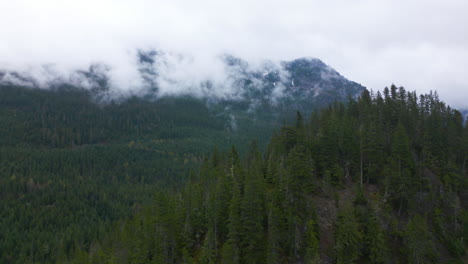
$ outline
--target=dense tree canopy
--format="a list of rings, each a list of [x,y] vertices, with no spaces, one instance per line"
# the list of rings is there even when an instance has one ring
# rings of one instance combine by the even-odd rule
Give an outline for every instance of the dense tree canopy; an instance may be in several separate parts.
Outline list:
[[[337,263],[463,263],[467,240],[467,130],[460,113],[441,102],[435,93],[417,97],[416,93],[393,86],[377,94],[365,92],[358,100],[351,100],[346,104],[336,103],[314,115],[306,122],[299,113],[293,126],[285,125],[273,136],[266,152],[262,154],[253,144],[243,160],[234,148],[225,155],[214,151],[197,173],[193,173],[185,187],[177,191],[158,191],[152,206],[142,211],[131,220],[116,224],[113,233],[104,239],[94,241],[90,247],[79,248],[71,263],[117,263],[318,263],[322,260]]]
[[[244,111],[248,106],[223,103],[210,105],[205,101],[188,97],[146,98],[134,97],[102,102],[91,91],[70,87],[63,87],[47,90],[1,85],[0,90],[0,263],[53,263],[73,254],[77,248],[90,248],[93,240],[97,240],[109,232],[113,224],[134,215],[151,202],[155,192],[162,188],[172,188],[185,182],[190,171],[199,168],[205,155],[216,146],[225,151],[234,143],[242,152],[246,152],[248,139],[258,138],[263,149],[266,144],[271,130],[278,122],[264,116],[255,121]],[[224,111],[229,106],[232,111]]]

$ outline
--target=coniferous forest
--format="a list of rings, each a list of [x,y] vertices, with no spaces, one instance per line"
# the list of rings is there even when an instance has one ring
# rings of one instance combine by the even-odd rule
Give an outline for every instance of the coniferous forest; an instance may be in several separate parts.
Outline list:
[[[228,130],[218,118],[209,114],[203,104],[186,98],[176,103],[170,99],[157,103],[133,99],[121,104],[100,106],[83,99],[87,94],[79,93],[63,103],[61,112],[52,111],[50,106],[62,101],[63,96],[19,88],[1,89],[2,116],[0,160],[0,263],[9,263],[309,263],[467,263],[466,246],[468,242],[468,127],[460,112],[447,106],[435,93],[421,95],[393,86],[376,93],[366,91],[358,98],[332,104],[310,115],[297,112],[295,117],[274,132],[268,144],[256,140],[268,138],[259,127],[226,141],[221,134]],[[274,125],[265,119],[256,126],[272,131]],[[187,110],[185,115],[172,115],[168,109]]]
[[[272,0],[198,1],[178,0],[0,0],[0,264],[468,264],[468,51],[468,0],[430,1],[380,0]]]
[[[393,86],[375,94],[365,91],[359,99],[344,103],[336,103],[306,118],[298,112],[294,124],[284,126],[275,133],[264,153],[253,142],[245,156],[241,158],[234,145],[228,152],[214,151],[206,158],[200,170],[191,174],[185,186],[176,191],[166,190],[157,192],[151,205],[142,209],[133,219],[117,223],[109,236],[77,251],[70,263],[466,263],[466,247],[468,231],[467,188],[468,129],[460,113],[441,102],[436,93],[421,95]]]
[[[154,194],[158,189],[179,186],[186,181],[190,171],[199,168],[204,156],[217,146],[225,151],[231,143],[242,147],[250,139],[270,134],[276,124],[265,118],[254,122],[241,111],[236,112],[236,126],[243,133],[237,133],[230,125],[230,120],[223,111],[224,105],[208,108],[206,102],[190,97],[170,97],[157,100],[135,97],[113,102],[99,102],[92,91],[71,87],[64,87],[48,90],[11,86],[0,86],[0,263],[63,263],[63,257],[73,255],[76,248],[89,248],[92,242],[101,238],[111,230],[113,223],[132,216],[143,206],[151,202]],[[267,137],[260,144],[266,145]]]

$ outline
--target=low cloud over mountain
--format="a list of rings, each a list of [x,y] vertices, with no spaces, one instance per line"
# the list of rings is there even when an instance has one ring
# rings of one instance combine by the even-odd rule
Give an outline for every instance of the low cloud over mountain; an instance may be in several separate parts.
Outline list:
[[[311,55],[321,59],[334,67],[345,76],[375,90],[380,89],[393,82],[422,93],[435,90],[452,105],[462,107],[468,100],[467,62],[468,58],[467,1],[459,0],[438,1],[432,0],[405,1],[401,0],[363,1],[305,1],[301,0],[281,1],[215,1],[211,0],[189,1],[176,0],[166,1],[135,0],[131,1],[97,1],[15,0],[1,4],[0,27],[0,70],[20,73],[34,78],[39,86],[56,81],[57,74],[63,79],[85,86],[93,83],[81,83],[79,71],[91,71],[88,65],[105,65],[109,84],[122,93],[140,93],[143,88],[138,65],[138,48],[145,50],[157,49],[184,55],[181,64],[168,81],[179,79],[179,74],[190,78],[186,79],[189,85],[211,77],[213,83],[227,85],[219,54],[231,54],[246,59],[252,64],[259,64],[266,58],[275,61],[289,61],[299,57]]]
[[[29,71],[18,72],[14,71],[4,71],[0,76],[0,83],[17,85],[47,89],[67,85],[93,90],[103,99],[116,99],[128,96],[146,96],[155,97],[185,95],[218,100],[247,101],[253,106],[260,103],[295,105],[295,108],[301,109],[300,105],[310,104],[312,106],[325,105],[336,100],[346,100],[348,96],[355,97],[361,93],[365,88],[359,84],[348,80],[322,61],[314,58],[301,58],[290,61],[273,61],[267,60],[252,63],[237,57],[225,54],[214,57],[209,62],[210,67],[204,67],[208,62],[192,56],[154,50],[138,50],[135,54],[133,71],[135,76],[133,81],[135,85],[132,90],[120,85],[111,65],[99,64],[93,64],[87,68],[68,72],[62,72],[51,66],[45,66]]]

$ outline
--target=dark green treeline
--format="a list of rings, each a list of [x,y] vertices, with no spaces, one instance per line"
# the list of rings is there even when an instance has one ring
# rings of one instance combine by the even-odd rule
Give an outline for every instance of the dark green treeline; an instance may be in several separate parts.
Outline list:
[[[282,127],[272,138],[267,151],[262,154],[254,143],[244,160],[240,158],[235,148],[225,154],[214,151],[197,174],[193,172],[187,185],[180,190],[164,190],[156,193],[152,206],[142,209],[137,217],[115,225],[115,231],[106,239],[93,242],[89,248],[78,249],[70,263],[308,263],[463,263],[468,239],[467,180],[468,130],[460,113],[441,102],[436,93],[418,96],[414,93],[393,86],[377,94],[363,93],[361,97],[346,104],[337,103],[311,116],[306,122],[299,112],[294,125]]]
[[[0,85],[0,263],[54,263],[74,254],[76,248],[89,248],[92,242],[106,236],[116,222],[130,217],[142,207],[150,203],[156,189],[185,184],[189,171],[199,169],[203,161],[203,157],[216,146],[225,151],[233,144],[244,150],[252,138],[265,138],[259,145],[266,146],[273,127],[280,127],[272,117],[260,117],[254,122],[251,117],[254,113],[247,113],[248,104],[221,102],[211,105],[200,99],[182,96],[178,97],[150,98],[132,97],[98,104],[100,93],[73,87],[56,87],[49,90]],[[231,111],[223,111],[229,106]],[[236,127],[230,126],[235,121]]]

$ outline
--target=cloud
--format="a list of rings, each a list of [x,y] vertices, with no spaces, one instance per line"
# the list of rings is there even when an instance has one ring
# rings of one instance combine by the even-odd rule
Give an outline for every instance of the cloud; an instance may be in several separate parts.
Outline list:
[[[35,76],[42,76],[44,82],[59,75],[66,79],[73,78],[73,71],[88,69],[90,65],[104,64],[108,66],[109,82],[119,92],[137,92],[145,86],[136,60],[138,50],[158,49],[175,54],[185,54],[187,58],[172,63],[180,63],[177,72],[165,72],[163,84],[167,93],[183,92],[181,83],[185,85],[185,89],[200,89],[200,82],[207,77],[213,82],[215,92],[235,94],[227,74],[219,65],[219,56],[227,53],[247,59],[254,67],[261,59],[286,60],[306,56],[317,57],[338,70],[341,74],[370,88],[380,89],[392,83],[421,92],[437,89],[443,99],[456,106],[466,106],[468,99],[468,33],[466,29],[468,2],[464,0],[382,0],[278,1],[274,0],[238,1],[207,0],[193,1],[174,0],[168,1],[132,0],[83,0],[79,1],[61,0],[17,0],[0,3],[0,69],[28,72]]]

